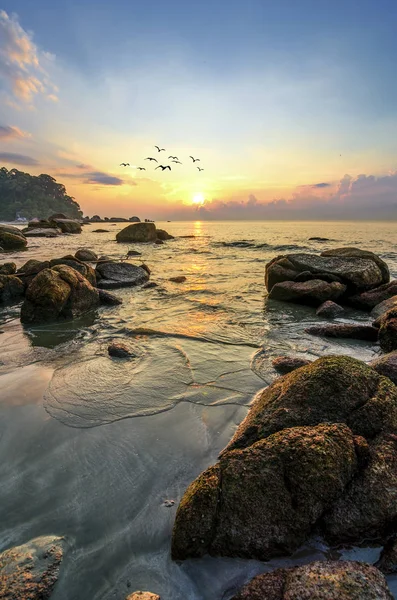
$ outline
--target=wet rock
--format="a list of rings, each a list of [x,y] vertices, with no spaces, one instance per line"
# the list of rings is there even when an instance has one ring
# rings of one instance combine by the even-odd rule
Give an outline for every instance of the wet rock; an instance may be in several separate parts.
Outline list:
[[[247,447],[259,440],[285,428],[329,422],[346,423],[355,434],[370,440],[382,432],[397,432],[397,387],[387,378],[380,375],[373,369],[361,361],[345,356],[327,356],[278,379],[274,383],[258,394],[252,405],[248,414],[240,425],[226,450]]]
[[[38,228],[43,229],[47,229],[54,228],[54,226],[50,223],[48,219],[33,219],[28,223],[28,227],[23,230],[24,233],[29,231],[30,230]]]
[[[347,426],[340,424],[324,424],[314,427],[297,427],[279,432],[242,450],[235,450],[223,454],[218,464],[204,472],[187,490],[178,508],[172,538],[172,558],[179,559],[200,556],[207,552],[213,555],[248,557],[267,560],[274,556],[291,553],[301,545],[319,518],[341,495],[357,467],[357,461],[352,433]]]
[[[391,379],[392,382],[397,385],[397,351],[386,354],[381,357],[370,362],[369,365],[373,368],[380,374]]]
[[[136,216],[132,216],[134,217],[130,217],[128,220],[131,222],[141,222],[140,218]]]
[[[161,600],[160,596],[156,594],[150,593],[152,592],[137,591],[127,597],[126,600]]]
[[[63,545],[62,538],[51,536],[47,536],[34,539],[23,545],[11,548],[0,554],[0,597],[4,600],[45,600],[50,598],[59,575],[59,569],[63,556]]]
[[[105,289],[112,289],[139,285],[148,281],[149,275],[144,268],[126,263],[105,262],[103,263],[97,264],[96,271],[100,275],[101,279],[98,283],[98,287]]]
[[[82,231],[82,227],[80,222],[71,219],[55,218],[50,219],[50,224],[54,227],[60,229],[63,233],[80,234]]]
[[[166,231],[161,229],[156,229],[157,237],[159,240],[164,241],[172,239],[174,239],[174,236],[173,236]]]
[[[0,224],[0,245],[4,251],[10,251],[24,249],[27,245],[27,240],[21,230],[16,227],[8,225]]]
[[[337,300],[346,290],[346,286],[337,282],[330,283],[315,279],[310,281],[302,282],[285,281],[274,285],[269,294],[270,299],[318,306],[328,300]]]
[[[140,223],[134,223],[121,230],[116,236],[117,242],[122,243],[128,242],[131,243],[154,242],[157,238],[156,228],[154,223],[146,223],[142,222]]]
[[[369,448],[369,463],[353,480],[343,496],[338,499],[330,511],[324,516],[323,527],[326,537],[333,543],[356,542],[365,539],[381,539],[394,531],[397,518],[397,436],[393,434],[384,434],[377,437]]]
[[[164,243],[165,242],[159,239],[156,239],[155,242],[156,245],[163,245]]]
[[[392,308],[397,308],[397,295],[395,295],[388,299],[381,302],[374,307],[371,312],[371,316],[375,319],[377,319],[387,312],[389,310]]]
[[[25,288],[24,283],[17,276],[13,275],[0,275],[0,303],[8,303],[17,302],[21,300],[24,294]]]
[[[98,228],[100,229],[93,230],[92,233],[109,233],[109,230]]]
[[[375,565],[382,573],[386,574],[390,574],[397,573],[397,537],[393,536],[385,545],[384,549],[382,551],[379,559]]]
[[[8,263],[4,263],[4,264],[0,266],[0,275],[14,275],[16,272],[17,268],[15,263],[10,262]]]
[[[374,566],[359,562],[347,561],[317,561],[306,565],[290,568],[280,569],[257,576],[247,584],[243,588],[232,600],[392,600],[393,597],[381,572]]]
[[[342,283],[341,278],[335,275],[328,273],[318,272],[320,273],[312,273],[309,271],[303,271],[296,276],[294,280],[296,282],[303,282],[310,281],[315,279],[320,280],[331,283],[334,282]]]
[[[25,232],[24,234],[26,238],[33,237],[40,237],[51,238],[59,236],[61,234],[61,230],[56,228],[28,228]]]
[[[184,276],[175,276],[170,278],[169,281],[176,283],[182,283],[186,281],[188,279]]]
[[[326,324],[319,326],[313,326],[305,329],[305,332],[316,336],[332,338],[343,338],[363,340],[376,342],[378,338],[378,329],[369,325],[347,324]]]
[[[287,281],[293,281],[300,273],[309,271],[314,274],[326,274],[338,277],[347,287],[350,294],[362,292],[379,286],[389,281],[388,266],[378,257],[369,252],[357,250],[357,254],[338,254],[338,250],[335,250],[333,255],[325,252],[320,256],[314,254],[302,253],[276,257],[266,265],[265,276],[266,287],[270,293],[275,284]],[[339,249],[345,251],[350,249]]]
[[[117,296],[103,289],[98,289],[100,303],[101,305],[114,306],[123,304],[123,300]]]
[[[144,289],[149,289],[153,288],[158,287],[158,284],[155,282],[148,282],[141,287]]]
[[[380,270],[382,275],[382,279],[381,284],[390,282],[390,274],[389,269],[385,261],[384,261],[378,256],[375,253],[357,248],[351,247],[344,247],[335,249],[323,251],[320,256],[329,257],[336,257],[356,259],[361,259],[370,260],[374,262]]]
[[[50,266],[51,268],[58,265],[66,265],[72,268],[80,273],[95,287],[97,283],[95,270],[89,265],[79,260],[73,255],[67,255],[63,257],[58,259],[52,259],[50,262]]]
[[[378,321],[379,325],[379,342],[381,347],[383,351],[387,352],[391,352],[397,349],[397,307],[389,310],[380,317]]]
[[[135,355],[130,351],[130,350],[127,345],[120,342],[116,341],[111,343],[108,347],[108,352],[111,357],[120,358],[128,358]]]
[[[26,324],[45,322],[60,319],[71,319],[79,316],[99,305],[99,297],[98,290],[91,285],[89,281],[77,271],[67,265],[59,265],[42,271],[33,279],[26,292],[26,297],[21,309],[21,321]]]
[[[142,254],[142,253],[135,250],[130,250],[127,252],[127,256],[141,256]]]
[[[330,239],[329,238],[321,237],[311,237],[310,236],[309,241],[313,241],[324,242],[330,241]]]
[[[348,303],[356,308],[363,310],[370,311],[376,306],[382,302],[391,298],[397,294],[397,279],[392,281],[374,289],[348,298]]]
[[[80,261],[95,262],[99,259],[98,258],[97,254],[93,251],[89,249],[80,249],[76,252],[75,257]]]
[[[17,276],[21,279],[26,287],[27,287],[38,273],[43,270],[50,267],[50,261],[40,261],[33,259],[28,260],[17,272]]]
[[[295,357],[281,356],[276,358],[272,361],[272,365],[277,372],[284,375],[293,371],[303,366],[309,365],[312,361],[306,359]]]
[[[334,318],[339,316],[345,312],[343,307],[339,305],[332,301],[326,301],[317,309],[316,314],[321,317],[328,318]]]

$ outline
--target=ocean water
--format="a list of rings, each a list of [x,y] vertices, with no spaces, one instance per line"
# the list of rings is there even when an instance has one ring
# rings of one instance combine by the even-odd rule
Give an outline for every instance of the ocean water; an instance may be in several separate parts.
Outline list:
[[[255,574],[281,566],[301,563],[330,556],[375,561],[380,548],[354,548],[332,551],[320,540],[312,539],[292,557],[264,563],[237,559],[207,558],[177,563],[170,560],[170,539],[176,508],[188,484],[206,467],[213,464],[243,418],[255,394],[277,377],[270,360],[283,353],[314,359],[325,354],[346,354],[369,361],[379,353],[379,348],[366,342],[325,340],[304,334],[305,327],[318,322],[313,309],[267,300],[264,284],[264,265],[276,255],[294,252],[317,252],[334,247],[355,246],[376,252],[388,262],[393,277],[397,277],[397,248],[394,223],[174,222],[156,224],[178,237],[161,245],[119,245],[114,237],[124,224],[96,224],[85,226],[80,236],[65,236],[55,239],[30,239],[28,251],[5,255],[20,266],[29,258],[48,259],[75,253],[78,248],[87,247],[116,259],[125,259],[128,249],[139,250],[143,254],[128,261],[134,264],[147,263],[158,287],[146,290],[130,288],[114,291],[125,301],[121,307],[104,308],[75,321],[24,329],[19,322],[19,307],[0,307],[0,480],[0,550],[44,534],[65,535],[66,552],[52,600],[121,600],[138,588],[160,593],[162,600],[209,600],[230,598],[234,591]],[[128,344],[136,356],[130,361],[113,361],[107,354],[107,344],[116,338]],[[371,322],[367,315],[352,310],[337,321]],[[175,275],[186,275],[186,282],[179,285],[168,280]],[[397,578],[389,577],[389,584],[397,598]],[[328,242],[308,241],[314,236],[330,238]],[[109,233],[93,233],[96,228],[107,228]],[[165,500],[175,500],[175,506],[166,507]]]

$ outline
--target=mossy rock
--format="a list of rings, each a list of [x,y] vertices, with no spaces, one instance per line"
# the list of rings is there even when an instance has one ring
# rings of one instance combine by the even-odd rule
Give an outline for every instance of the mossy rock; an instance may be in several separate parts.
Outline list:
[[[10,251],[24,249],[27,245],[27,239],[22,234],[18,235],[14,233],[10,233],[6,231],[3,231],[0,227],[0,246],[6,251]]]

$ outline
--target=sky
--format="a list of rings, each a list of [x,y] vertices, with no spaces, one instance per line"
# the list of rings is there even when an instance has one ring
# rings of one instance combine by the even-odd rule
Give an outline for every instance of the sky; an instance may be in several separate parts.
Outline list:
[[[90,0],[0,0],[0,167],[15,168],[34,174],[48,173],[64,184],[69,194],[76,198],[86,215],[116,216],[164,219],[397,219],[397,79],[395,75],[397,2],[393,0],[202,0],[198,4],[184,1]],[[177,156],[182,164],[172,163],[168,156]],[[154,169],[159,164],[171,166],[171,170]],[[154,145],[167,149],[159,154]],[[194,164],[190,156],[201,159]]]

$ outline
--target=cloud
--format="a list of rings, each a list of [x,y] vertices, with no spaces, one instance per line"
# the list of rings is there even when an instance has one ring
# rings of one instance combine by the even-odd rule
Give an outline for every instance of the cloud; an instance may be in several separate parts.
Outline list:
[[[123,185],[123,180],[118,177],[109,175],[105,173],[99,171],[97,172],[86,173],[85,176],[84,183],[91,184],[99,184],[103,185],[116,186]]]
[[[52,100],[56,100],[55,88],[51,83],[43,66],[44,63],[53,61],[53,57],[47,53],[40,52],[32,40],[32,36],[22,28],[16,15],[9,16],[4,10],[0,10],[0,80],[4,89],[20,101],[31,104],[35,96],[41,94],[45,95]]]
[[[313,188],[317,188],[321,189],[322,188],[326,188],[331,187],[332,184],[324,182],[320,183],[318,183],[311,186]]]
[[[76,167],[78,169],[83,170],[87,170],[91,168],[90,166],[82,163],[81,164],[77,164]]]
[[[0,126],[0,140],[7,140],[25,138],[30,137],[30,134],[22,131],[18,127],[14,126]]]
[[[39,164],[37,160],[31,157],[21,154],[4,152],[0,152],[0,161],[11,164],[23,165],[30,166],[34,166]]]

